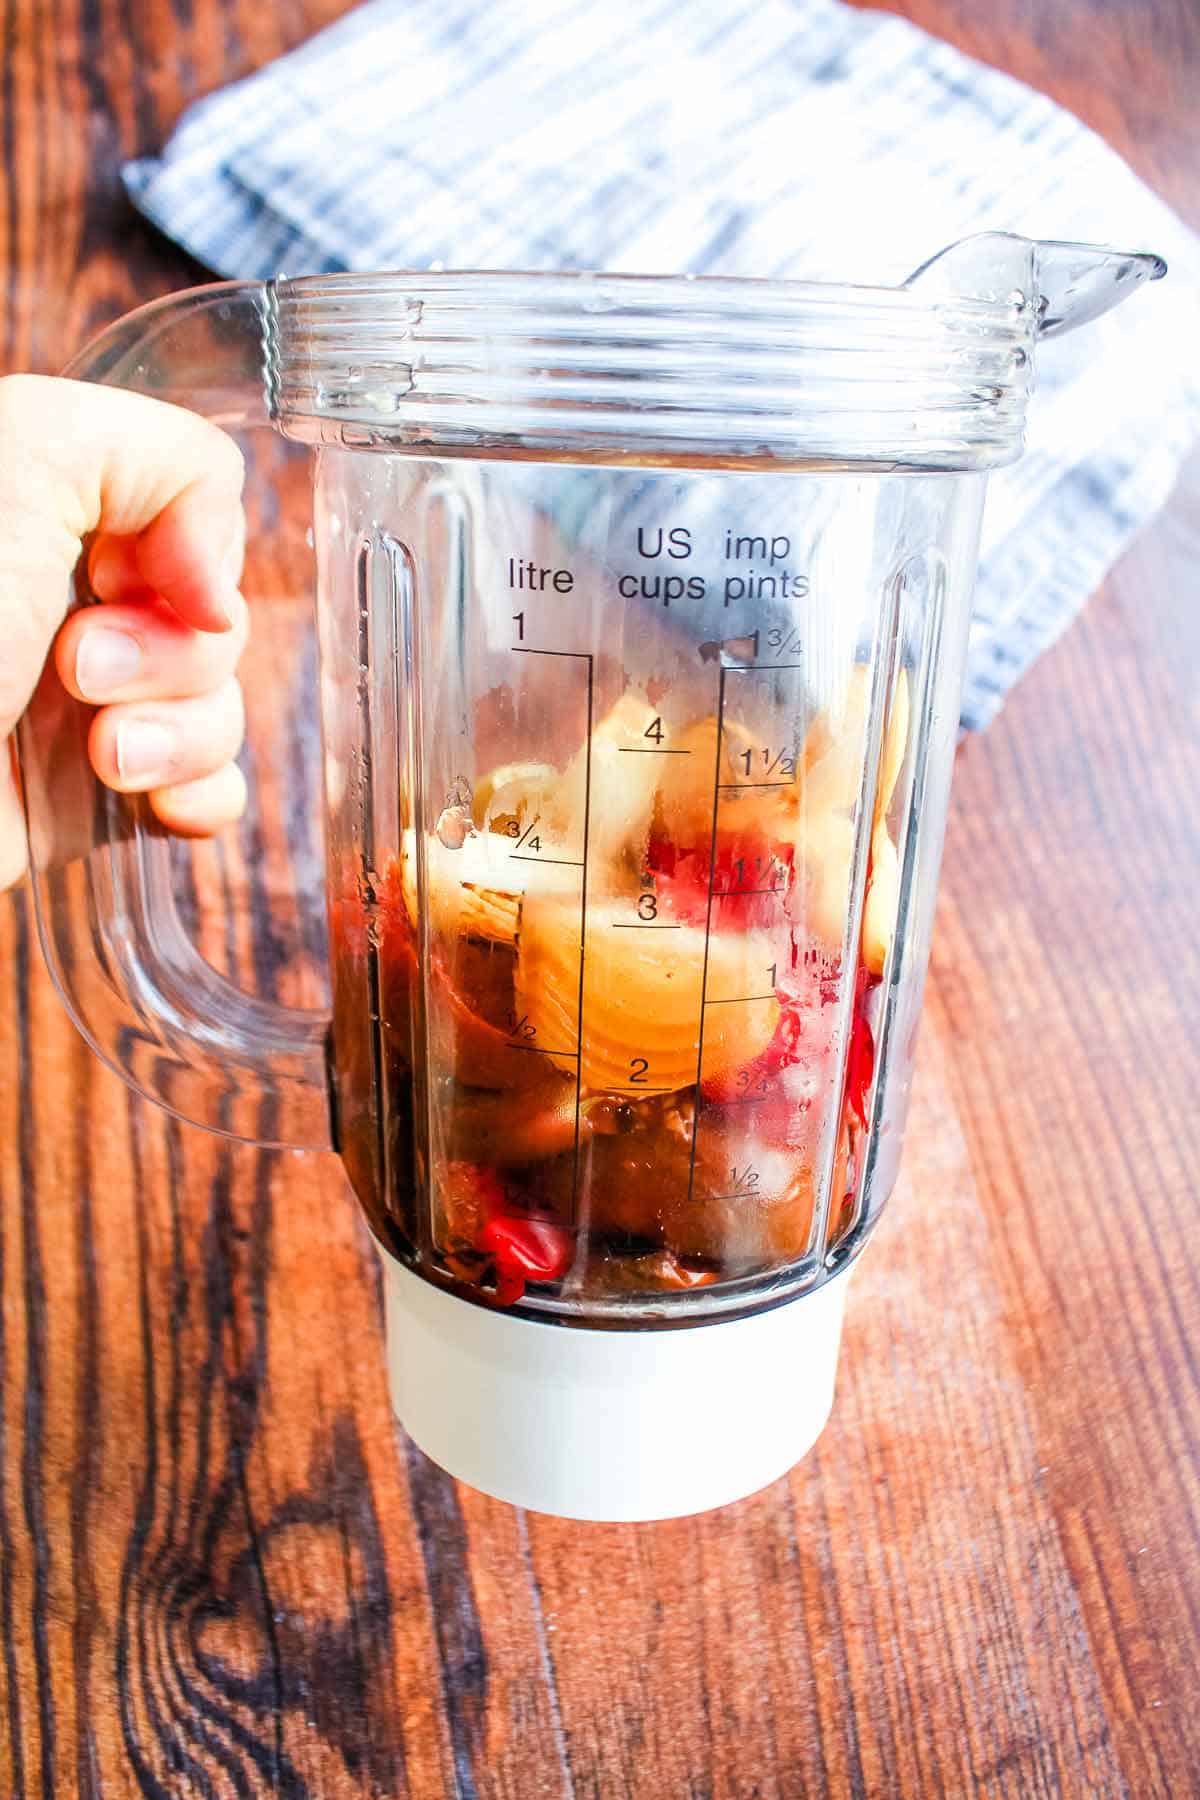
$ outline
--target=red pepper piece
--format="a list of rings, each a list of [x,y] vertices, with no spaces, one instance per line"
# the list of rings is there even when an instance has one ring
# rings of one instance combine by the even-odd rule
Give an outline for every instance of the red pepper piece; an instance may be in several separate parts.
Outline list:
[[[862,1011],[857,1011],[853,1017],[847,1063],[847,1104],[852,1115],[865,1129],[867,1101],[873,1078],[875,1057],[873,1040],[870,1028]]]
[[[710,859],[710,845],[678,847],[668,840],[651,837],[645,863],[663,908],[683,924],[704,925],[709,918],[711,904],[713,923],[733,930],[774,922],[776,897],[786,893],[794,876],[794,848],[790,844],[769,842],[760,832],[749,831],[723,839]]]
[[[566,1273],[571,1261],[573,1245],[570,1232],[548,1220],[521,1215],[504,1214],[491,1218],[479,1234],[477,1245],[495,1264],[496,1298],[501,1305],[510,1305],[521,1298],[529,1281],[544,1282],[557,1279]]]

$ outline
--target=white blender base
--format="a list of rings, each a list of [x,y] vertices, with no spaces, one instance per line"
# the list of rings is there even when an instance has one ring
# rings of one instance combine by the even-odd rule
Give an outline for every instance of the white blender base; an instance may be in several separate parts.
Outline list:
[[[492,1496],[542,1513],[598,1521],[654,1520],[706,1511],[758,1491],[790,1469],[817,1440],[831,1408],[848,1276],[843,1273],[812,1293],[748,1318],[687,1328],[613,1331],[534,1323],[458,1299],[420,1279],[383,1252],[387,1348],[393,1405],[400,1422],[422,1450],[451,1475]]]

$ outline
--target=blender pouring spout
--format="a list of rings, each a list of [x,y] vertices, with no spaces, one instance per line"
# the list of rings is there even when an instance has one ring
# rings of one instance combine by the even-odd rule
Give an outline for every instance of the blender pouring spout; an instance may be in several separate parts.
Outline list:
[[[1002,232],[986,232],[959,240],[923,263],[903,284],[907,290],[994,303],[1006,301],[1035,309],[1038,337],[1055,336],[1096,319],[1131,295],[1143,282],[1162,279],[1168,267],[1158,254],[1053,240],[1037,240]]]

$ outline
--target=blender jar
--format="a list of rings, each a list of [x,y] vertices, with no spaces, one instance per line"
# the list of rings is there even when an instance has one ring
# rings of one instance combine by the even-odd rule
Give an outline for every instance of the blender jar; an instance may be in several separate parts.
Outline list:
[[[699,1510],[755,1490],[793,1464],[818,1435],[831,1403],[847,1275],[892,1187],[904,1122],[954,745],[985,473],[1019,454],[1036,337],[1097,313],[1162,266],[1156,259],[989,234],[943,252],[900,289],[655,278],[503,275],[336,276],[212,288],[147,308],[109,331],[72,372],[190,403],[231,425],[266,424],[313,447],[332,1014],[295,1013],[240,993],[199,959],[175,910],[164,843],[141,806],[95,788],[83,750],[88,715],[46,681],[20,736],[42,943],[68,1004],[96,1050],[146,1093],[196,1123],[260,1141],[337,1145],[382,1252],[395,1409],[418,1443],[453,1473],[514,1502],[581,1517],[646,1518]]]

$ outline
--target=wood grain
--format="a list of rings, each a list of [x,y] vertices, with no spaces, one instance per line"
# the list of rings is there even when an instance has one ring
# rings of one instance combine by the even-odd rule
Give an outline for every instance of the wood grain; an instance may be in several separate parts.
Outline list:
[[[1183,1795],[1200,1791],[1195,1645],[1200,1627],[1200,1273],[1196,1249],[1200,836],[1200,634],[1192,574],[1200,562],[1200,463],[1082,619],[960,759],[918,1088],[902,1186],[857,1276],[836,1415],[817,1451],[789,1480],[722,1514],[654,1527],[580,1526],[518,1513],[453,1484],[398,1438],[386,1406],[373,1260],[338,1165],[331,1158],[255,1153],[184,1131],[125,1092],[73,1035],[42,971],[27,892],[0,901],[0,1793],[4,1796],[478,1796]],[[342,11],[342,0],[9,0],[0,13],[1,366],[54,369],[107,318],[198,273],[130,213],[118,190],[119,158],[160,144],[187,101],[274,56]],[[317,884],[315,751],[279,763],[278,692],[295,715],[312,683],[312,639],[294,600],[307,581],[301,470],[275,449],[282,515],[262,521],[251,687],[255,808],[243,838],[197,857],[190,880],[198,932],[212,960],[289,1001],[312,1000],[321,982],[318,915],[287,897]],[[1190,0],[912,0],[898,10],[1052,92],[1112,138],[1188,217],[1200,221],[1200,24]]]

